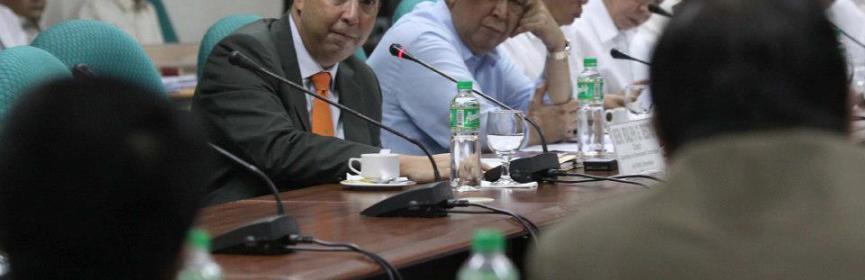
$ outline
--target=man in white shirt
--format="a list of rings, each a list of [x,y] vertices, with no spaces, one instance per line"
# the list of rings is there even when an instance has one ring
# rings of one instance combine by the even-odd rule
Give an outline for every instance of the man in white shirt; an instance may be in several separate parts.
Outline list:
[[[648,4],[659,4],[664,0],[591,0],[585,7],[585,15],[578,19],[572,24],[564,28],[566,34],[575,34],[577,39],[572,41],[572,55],[571,72],[574,79],[584,70],[581,58],[590,57],[596,57],[598,62],[598,69],[605,81],[604,88],[604,93],[609,96],[610,94],[621,95],[626,87],[635,81],[631,62],[613,59],[609,52],[614,48],[629,55],[631,42],[637,32],[637,27],[648,20],[651,14],[648,9]],[[607,99],[607,107],[614,105]]]
[[[27,42],[30,42],[40,31],[41,33],[40,21],[46,5],[45,0],[0,0],[0,4],[4,5],[13,11],[19,17],[20,24],[27,35]]]
[[[826,11],[827,15],[834,25],[839,29],[839,33],[842,32],[849,36],[853,37],[855,41],[841,34],[839,34],[839,38],[843,45],[848,64],[859,66],[865,66],[865,47],[854,42],[865,43],[865,12],[859,9],[852,0],[822,0],[829,5]]]
[[[131,35],[141,44],[162,44],[164,41],[161,31],[158,16],[155,9],[151,3],[145,0],[87,0],[78,11],[77,16],[81,19],[94,19],[112,24]]]
[[[635,58],[645,61],[651,61],[652,54],[655,44],[662,33],[668,22],[669,18],[659,15],[653,14],[649,20],[640,26],[637,33],[631,43],[630,55]],[[644,81],[649,79],[649,67],[639,62],[631,62],[631,66],[633,71],[633,79],[636,81]],[[666,0],[660,6],[663,10],[674,13],[677,4],[682,3],[681,0]]]
[[[13,11],[4,5],[0,3],[0,51],[6,48],[10,48],[16,46],[28,44],[27,35],[22,26],[19,18]]]

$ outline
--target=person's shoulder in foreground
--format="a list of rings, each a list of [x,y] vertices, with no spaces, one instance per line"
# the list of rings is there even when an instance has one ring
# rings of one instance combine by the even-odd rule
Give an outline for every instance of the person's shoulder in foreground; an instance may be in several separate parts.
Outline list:
[[[724,1],[690,0],[671,22],[657,45],[651,70],[656,132],[671,163],[666,182],[644,191],[601,202],[567,220],[544,236],[530,259],[530,275],[535,279],[859,279],[865,270],[858,260],[865,249],[865,235],[861,235],[865,205],[861,200],[865,175],[858,169],[865,160],[865,151],[848,140],[850,114],[845,65],[829,22],[816,0],[730,0]],[[804,78],[800,73],[822,73]]]

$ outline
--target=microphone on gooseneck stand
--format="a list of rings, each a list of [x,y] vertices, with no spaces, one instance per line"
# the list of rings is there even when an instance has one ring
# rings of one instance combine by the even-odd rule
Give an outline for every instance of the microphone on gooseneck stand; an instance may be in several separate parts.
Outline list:
[[[536,130],[541,142],[543,153],[535,156],[517,159],[512,161],[510,165],[511,176],[515,181],[523,183],[540,180],[548,170],[556,169],[560,168],[557,154],[548,152],[547,141],[538,125],[524,114],[520,114],[522,118]],[[399,44],[392,44],[389,48],[390,54],[398,58],[408,60],[417,63],[430,70],[455,83],[458,81],[451,76],[428,64],[414,57],[404,48]],[[494,98],[477,90],[471,90],[476,94],[504,109],[509,110],[516,110]],[[501,170],[499,166],[490,170],[485,173],[485,179],[489,181],[494,181],[500,177]]]
[[[72,67],[73,78],[74,77],[78,79],[89,79],[96,78],[96,74],[85,64],[81,63],[83,64],[77,64]]]
[[[652,13],[669,18],[672,18],[673,15],[656,4],[649,4],[648,7],[649,11]]]
[[[855,44],[861,47],[865,48],[865,44],[858,40],[853,36],[833,23],[830,23],[835,30],[836,30],[842,35],[847,38]]]
[[[208,143],[210,147],[230,160],[254,174],[267,184],[276,201],[276,215],[259,219],[237,227],[213,239],[212,251],[216,253],[262,254],[269,255],[290,253],[291,250],[286,249],[285,245],[295,244],[294,239],[300,235],[299,229],[294,219],[285,215],[284,207],[277,188],[270,178],[255,166],[245,161],[216,145]]]
[[[262,67],[243,54],[237,51],[232,51],[228,60],[233,64],[275,79],[296,89],[300,92],[318,99],[360,118],[377,127],[385,130],[417,146],[426,154],[433,168],[435,182],[427,184],[418,188],[414,188],[392,196],[364,210],[361,214],[368,216],[407,216],[440,217],[446,216],[447,212],[441,206],[446,205],[447,201],[454,197],[449,182],[442,180],[436,163],[431,154],[420,142],[405,135],[357,111],[338,103],[332,101],[313,92],[308,89],[274,73]]]
[[[614,48],[610,50],[610,54],[614,59],[625,60],[629,60],[633,61],[638,62],[647,66],[651,66],[651,63],[633,57],[618,50]]]

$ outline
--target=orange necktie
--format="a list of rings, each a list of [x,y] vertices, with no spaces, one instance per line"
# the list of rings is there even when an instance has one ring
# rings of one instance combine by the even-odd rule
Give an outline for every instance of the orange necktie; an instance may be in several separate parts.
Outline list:
[[[318,135],[325,136],[335,136],[332,120],[332,117],[330,109],[330,105],[325,102],[318,99],[313,99],[312,113],[312,132]],[[329,72],[319,72],[310,78],[316,90],[316,93],[323,97],[328,98],[328,94],[331,81],[331,76]]]

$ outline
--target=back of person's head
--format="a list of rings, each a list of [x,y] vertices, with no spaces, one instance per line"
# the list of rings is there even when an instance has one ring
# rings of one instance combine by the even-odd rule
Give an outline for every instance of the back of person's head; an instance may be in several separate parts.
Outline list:
[[[122,82],[104,79],[64,80],[42,86],[23,96],[10,113],[0,139],[0,244],[9,257],[12,279],[171,279],[179,266],[179,251],[187,231],[192,224],[202,197],[207,150],[200,133],[160,95]]]
[[[656,47],[651,70],[651,88],[656,107],[655,118],[658,134],[668,154],[674,156],[676,151],[684,145],[694,141],[719,135],[761,130],[796,128],[814,128],[843,134],[847,132],[849,117],[845,65],[839,50],[838,42],[822,8],[813,0],[691,0],[686,3],[681,11],[672,19]]]

